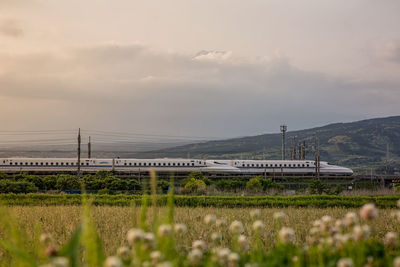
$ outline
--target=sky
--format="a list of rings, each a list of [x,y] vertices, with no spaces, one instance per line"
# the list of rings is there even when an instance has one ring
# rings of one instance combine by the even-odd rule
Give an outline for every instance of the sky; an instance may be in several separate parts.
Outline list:
[[[286,123],[289,130],[309,128],[335,122],[346,122],[400,114],[400,0],[359,0],[337,1],[305,0],[299,1],[277,0],[143,0],[0,0],[0,129],[5,131],[74,130],[78,128],[117,132],[219,138],[252,135],[279,131],[279,125]]]

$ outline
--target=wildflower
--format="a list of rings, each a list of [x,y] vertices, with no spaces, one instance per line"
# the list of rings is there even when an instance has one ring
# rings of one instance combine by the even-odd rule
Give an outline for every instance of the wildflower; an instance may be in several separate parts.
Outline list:
[[[51,235],[47,233],[42,233],[40,237],[40,241],[41,243],[46,245],[50,243],[53,239]]]
[[[151,232],[147,232],[146,234],[145,232],[143,237],[144,243],[144,249],[148,249],[149,250],[155,247],[155,237],[153,233]]]
[[[312,236],[316,236],[319,235],[320,231],[321,230],[317,227],[313,227],[309,230],[309,234]]]
[[[57,267],[68,267],[69,265],[69,259],[64,257],[56,257],[52,259],[52,266]]]
[[[344,224],[343,220],[338,219],[338,220],[335,221],[335,226],[338,230],[339,231],[343,231],[344,225]]]
[[[400,256],[399,256],[395,258],[393,262],[393,267],[400,267]]]
[[[161,252],[159,251],[154,251],[150,253],[150,258],[152,262],[154,265],[158,263],[162,260],[163,256]]]
[[[174,231],[178,234],[183,234],[187,232],[187,228],[185,224],[175,224],[174,227]]]
[[[164,262],[159,263],[155,266],[158,267],[173,267],[172,263],[168,261],[164,261]]]
[[[392,217],[400,222],[400,211],[395,211],[391,213],[391,215]]]
[[[293,263],[297,263],[298,261],[298,256],[294,256],[292,259],[292,261]]]
[[[327,215],[326,215],[321,218],[321,222],[320,226],[322,231],[327,232],[330,228],[332,221],[332,217]]]
[[[400,208],[400,198],[397,202],[397,207]]]
[[[160,225],[158,229],[158,235],[162,237],[170,236],[172,233],[172,229],[171,225],[167,224],[162,224],[164,225]]]
[[[240,221],[236,220],[232,222],[229,228],[232,233],[236,234],[240,234],[244,232],[243,224]]]
[[[254,209],[250,211],[250,214],[251,218],[259,218],[261,214],[261,211],[258,209]]]
[[[285,244],[288,243],[293,243],[295,238],[295,233],[293,229],[291,228],[286,227],[282,227],[282,228],[279,232],[279,237],[281,242]]]
[[[378,211],[375,206],[374,204],[366,204],[361,208],[360,212],[360,216],[362,219],[366,221],[370,221],[378,217]]]
[[[144,236],[144,234],[143,230],[139,229],[131,228],[127,233],[127,240],[130,245],[132,245],[138,242],[143,240]]]
[[[220,248],[217,252],[218,261],[220,265],[226,265],[228,258],[231,252],[229,248]]]
[[[236,252],[231,252],[228,256],[228,266],[231,267],[238,266],[238,261],[239,263],[240,258],[239,254],[235,253]]]
[[[370,234],[370,227],[368,225],[364,225],[362,226],[356,225],[353,230],[353,235],[355,240],[357,241],[361,241],[366,239],[369,238]]]
[[[114,256],[110,256],[109,258],[108,256],[104,264],[105,267],[121,267],[123,266],[122,262],[118,257]],[[64,265],[67,266],[69,265]]]
[[[357,213],[352,212],[348,212],[345,216],[344,221],[344,225],[347,227],[352,227],[356,224],[358,223],[358,218],[356,214]]]
[[[218,232],[214,232],[211,234],[211,238],[214,242],[218,242],[222,240],[222,235]]]
[[[205,250],[206,252],[207,247],[206,243],[202,240],[195,240],[194,242],[193,240],[192,247],[194,249],[198,249],[204,252]]]
[[[260,220],[256,220],[253,224],[252,226],[254,231],[258,233],[260,233],[264,230],[265,226],[263,222]]]
[[[152,266],[150,262],[149,261],[145,261],[142,263],[142,267],[148,267]]]
[[[227,225],[227,223],[225,219],[217,219],[215,224],[216,224],[217,227],[222,227]]]
[[[187,258],[190,265],[192,265],[196,266],[201,264],[201,259],[202,261],[203,254],[202,250],[196,248],[192,250],[189,253]]]
[[[128,247],[124,246],[117,248],[117,255],[123,260],[128,260],[130,257],[130,249]]]
[[[338,267],[353,267],[354,265],[353,260],[350,258],[342,258],[338,261],[337,266]]]
[[[384,243],[389,247],[395,247],[397,245],[398,241],[398,234],[395,232],[389,232],[385,235],[384,239]]]
[[[213,214],[207,214],[204,218],[204,222],[208,225],[213,225],[216,221],[216,216]]]
[[[239,235],[238,239],[238,243],[241,249],[242,250],[244,251],[249,249],[249,242],[246,236],[244,235]]]
[[[286,218],[286,214],[283,212],[275,212],[273,215],[273,219],[277,221],[282,221]]]

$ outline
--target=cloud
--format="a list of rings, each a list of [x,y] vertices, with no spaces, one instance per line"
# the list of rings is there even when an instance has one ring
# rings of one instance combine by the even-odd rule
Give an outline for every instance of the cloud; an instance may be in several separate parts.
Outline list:
[[[227,58],[225,52],[202,51],[194,55],[186,54],[161,52],[142,45],[100,44],[96,45],[71,47],[57,52],[45,52],[34,54],[0,54],[2,65],[0,69],[0,97],[8,98],[10,103],[28,102],[41,104],[41,110],[33,110],[28,114],[13,114],[13,121],[18,121],[18,117],[25,120],[31,116],[45,117],[50,125],[55,125],[59,122],[62,126],[87,124],[99,129],[110,128],[130,130],[141,129],[146,132],[233,136],[262,132],[266,130],[271,131],[284,120],[292,129],[308,127],[317,124],[340,120],[340,118],[354,119],[400,112],[397,101],[400,97],[399,83],[388,81],[355,81],[342,77],[335,77],[319,72],[306,71],[293,66],[288,58],[278,57],[268,60],[254,60],[236,59],[231,54]],[[51,110],[58,108],[52,112],[43,113],[43,103],[51,103]],[[8,115],[0,119],[0,123],[7,125]]]
[[[385,41],[375,45],[375,53],[378,58],[381,59],[391,62],[396,63],[400,63],[400,40],[392,40],[388,41]]]
[[[13,19],[0,19],[0,34],[10,37],[19,37],[23,35],[23,30],[18,21]]]

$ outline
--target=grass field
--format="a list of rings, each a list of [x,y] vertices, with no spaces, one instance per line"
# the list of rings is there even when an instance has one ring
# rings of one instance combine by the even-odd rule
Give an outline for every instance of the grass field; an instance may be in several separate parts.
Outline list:
[[[25,229],[32,238],[31,242],[39,238],[40,231],[34,232],[39,227],[44,232],[50,233],[60,246],[68,240],[81,221],[82,207],[78,206],[35,206],[31,207],[23,206],[13,206],[8,208],[10,212],[14,213],[20,229]],[[276,238],[276,226],[273,219],[273,214],[278,211],[282,211],[288,215],[284,223],[296,231],[296,243],[300,244],[304,243],[312,222],[325,215],[330,215],[334,218],[340,218],[350,211],[358,211],[357,209],[337,208],[283,208],[279,209],[269,208],[263,208],[259,217],[265,224],[267,232],[264,238],[264,242],[269,249],[274,245]],[[224,218],[228,225],[235,220],[243,222],[246,231],[251,233],[251,225],[254,220],[248,215],[252,209],[246,208],[184,208],[175,208],[175,221],[187,225],[188,231],[182,242],[189,248],[193,240],[200,239],[208,241],[215,228],[209,227],[202,221],[207,214],[214,214],[219,218]],[[105,249],[108,256],[116,253],[117,248],[125,244],[126,233],[139,219],[139,210],[134,211],[132,207],[99,207],[92,207],[92,214],[99,233],[104,242]],[[387,231],[400,232],[400,224],[390,216],[392,209],[380,210],[380,215],[372,225],[376,230],[372,236],[382,240]],[[159,218],[166,217],[167,208],[161,208],[156,210]],[[222,245],[227,247],[229,240],[224,240]]]

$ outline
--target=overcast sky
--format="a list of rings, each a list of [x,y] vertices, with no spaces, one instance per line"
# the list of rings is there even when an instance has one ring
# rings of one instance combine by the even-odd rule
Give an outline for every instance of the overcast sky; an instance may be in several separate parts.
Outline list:
[[[306,0],[297,1],[281,0],[158,0],[84,0],[0,0],[0,130],[75,129],[79,127],[97,130],[220,137],[244,136],[279,131],[280,123],[286,123],[291,130],[318,126],[333,122],[345,122],[368,118],[400,114],[400,0],[360,0],[336,1]]]

